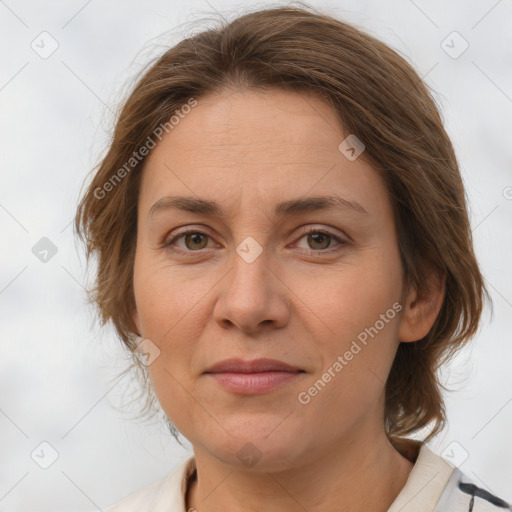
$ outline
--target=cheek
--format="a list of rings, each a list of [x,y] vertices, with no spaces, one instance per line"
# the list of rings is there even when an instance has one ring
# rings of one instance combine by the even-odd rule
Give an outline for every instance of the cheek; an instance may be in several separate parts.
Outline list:
[[[165,345],[169,339],[177,339],[176,334],[185,327],[194,329],[198,324],[199,312],[201,308],[201,302],[208,290],[215,285],[215,276],[208,272],[200,272],[194,277],[191,271],[186,269],[180,270],[179,267],[157,261],[150,261],[149,256],[141,255],[136,260],[134,271],[134,287],[137,309],[140,318],[144,336],[155,340],[156,343]],[[188,336],[193,338],[193,331]]]
[[[377,398],[384,386],[398,345],[398,323],[401,306],[399,302],[401,283],[400,265],[396,254],[384,252],[366,255],[364,265],[352,265],[330,276],[316,292],[308,298],[314,306],[313,310],[329,328],[329,335],[321,341],[317,336],[317,350],[321,351],[323,362],[322,381],[329,381],[324,398],[342,407],[347,405],[361,407]],[[338,356],[343,357],[340,363]]]
[[[191,397],[196,397],[197,393],[192,388],[188,379],[186,368],[180,364],[175,367],[170,364],[166,355],[162,354],[148,368],[151,385],[164,412],[181,433],[187,433],[190,425],[196,421],[198,412],[194,406],[202,400],[199,398],[191,399]],[[177,360],[184,357],[174,353]]]
[[[150,260],[149,255],[142,254],[137,256],[134,269],[134,288],[138,313],[142,330],[141,334],[157,346],[160,352],[158,357],[148,368],[156,393],[166,411],[167,402],[174,408],[178,406],[185,389],[192,390],[194,372],[199,371],[194,358],[199,350],[198,345],[203,334],[208,317],[205,313],[205,301],[208,290],[214,287],[219,278],[210,272],[198,272],[195,278],[189,269],[181,270],[176,266]]]
[[[306,291],[307,302],[314,305],[314,311],[318,311],[322,318],[333,332],[341,332],[355,336],[363,329],[372,325],[400,298],[401,286],[401,269],[397,254],[383,251],[369,251],[358,261],[350,264],[324,277],[317,289]]]
[[[142,335],[158,347],[159,354],[147,368],[153,389],[164,411],[181,433],[193,419],[191,415],[190,393],[195,394],[191,370],[194,354],[197,349],[197,342],[203,329],[200,324],[198,313],[202,294],[195,284],[181,279],[174,268],[160,268],[155,271],[155,265],[136,269],[134,275],[134,286],[136,301],[142,329]]]

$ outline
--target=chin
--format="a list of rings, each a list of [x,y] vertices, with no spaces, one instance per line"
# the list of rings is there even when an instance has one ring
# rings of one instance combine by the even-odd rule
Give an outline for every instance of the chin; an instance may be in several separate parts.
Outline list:
[[[240,470],[245,470],[257,472],[272,472],[285,470],[293,466],[304,454],[307,449],[303,440],[313,438],[304,434],[301,428],[292,428],[293,424],[287,424],[288,419],[273,417],[259,421],[253,418],[249,423],[237,421],[236,427],[225,425],[226,430],[221,433],[217,430],[215,435],[208,436],[199,443],[215,457],[226,465],[233,466]]]

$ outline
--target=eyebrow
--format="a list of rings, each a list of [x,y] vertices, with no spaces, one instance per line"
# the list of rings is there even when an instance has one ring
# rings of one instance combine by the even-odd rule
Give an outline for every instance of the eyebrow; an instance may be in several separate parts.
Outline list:
[[[274,211],[274,215],[279,218],[299,213],[305,213],[333,209],[347,209],[360,214],[368,214],[368,212],[360,203],[337,196],[321,196],[317,197],[311,197],[288,200],[277,204]],[[219,204],[214,201],[199,198],[191,196],[165,196],[157,201],[149,210],[148,217],[153,217],[158,213],[172,209],[176,209],[190,213],[224,217],[222,209]]]

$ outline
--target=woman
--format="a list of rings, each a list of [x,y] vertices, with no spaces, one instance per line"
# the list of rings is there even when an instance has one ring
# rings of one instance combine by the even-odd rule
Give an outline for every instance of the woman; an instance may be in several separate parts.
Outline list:
[[[281,511],[491,511],[509,509],[509,504],[480,488],[451,463],[429,450],[425,443],[445,427],[445,410],[435,370],[474,336],[487,293],[474,253],[462,181],[453,149],[428,89],[409,64],[383,43],[349,25],[312,10],[284,7],[249,13],[220,28],[205,31],[170,48],[145,73],[122,108],[109,151],[91,181],[77,211],[76,229],[87,245],[87,256],[98,256],[97,282],[93,294],[104,322],[111,321],[148,381],[148,404],[157,399],[174,428],[192,442],[194,454],[163,479],[108,507],[107,512],[272,510]],[[431,432],[422,442],[408,437],[429,425]]]

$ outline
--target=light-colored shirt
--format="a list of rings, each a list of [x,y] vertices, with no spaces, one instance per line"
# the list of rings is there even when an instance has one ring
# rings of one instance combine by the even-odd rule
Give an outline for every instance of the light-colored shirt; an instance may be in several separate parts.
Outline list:
[[[435,453],[422,443],[413,467],[404,486],[388,510],[388,512],[501,512],[512,511],[512,507],[508,503],[479,487],[455,466]],[[194,455],[184,460],[171,472],[165,477],[134,492],[106,508],[103,512],[187,512],[185,499],[189,479],[196,469]]]

